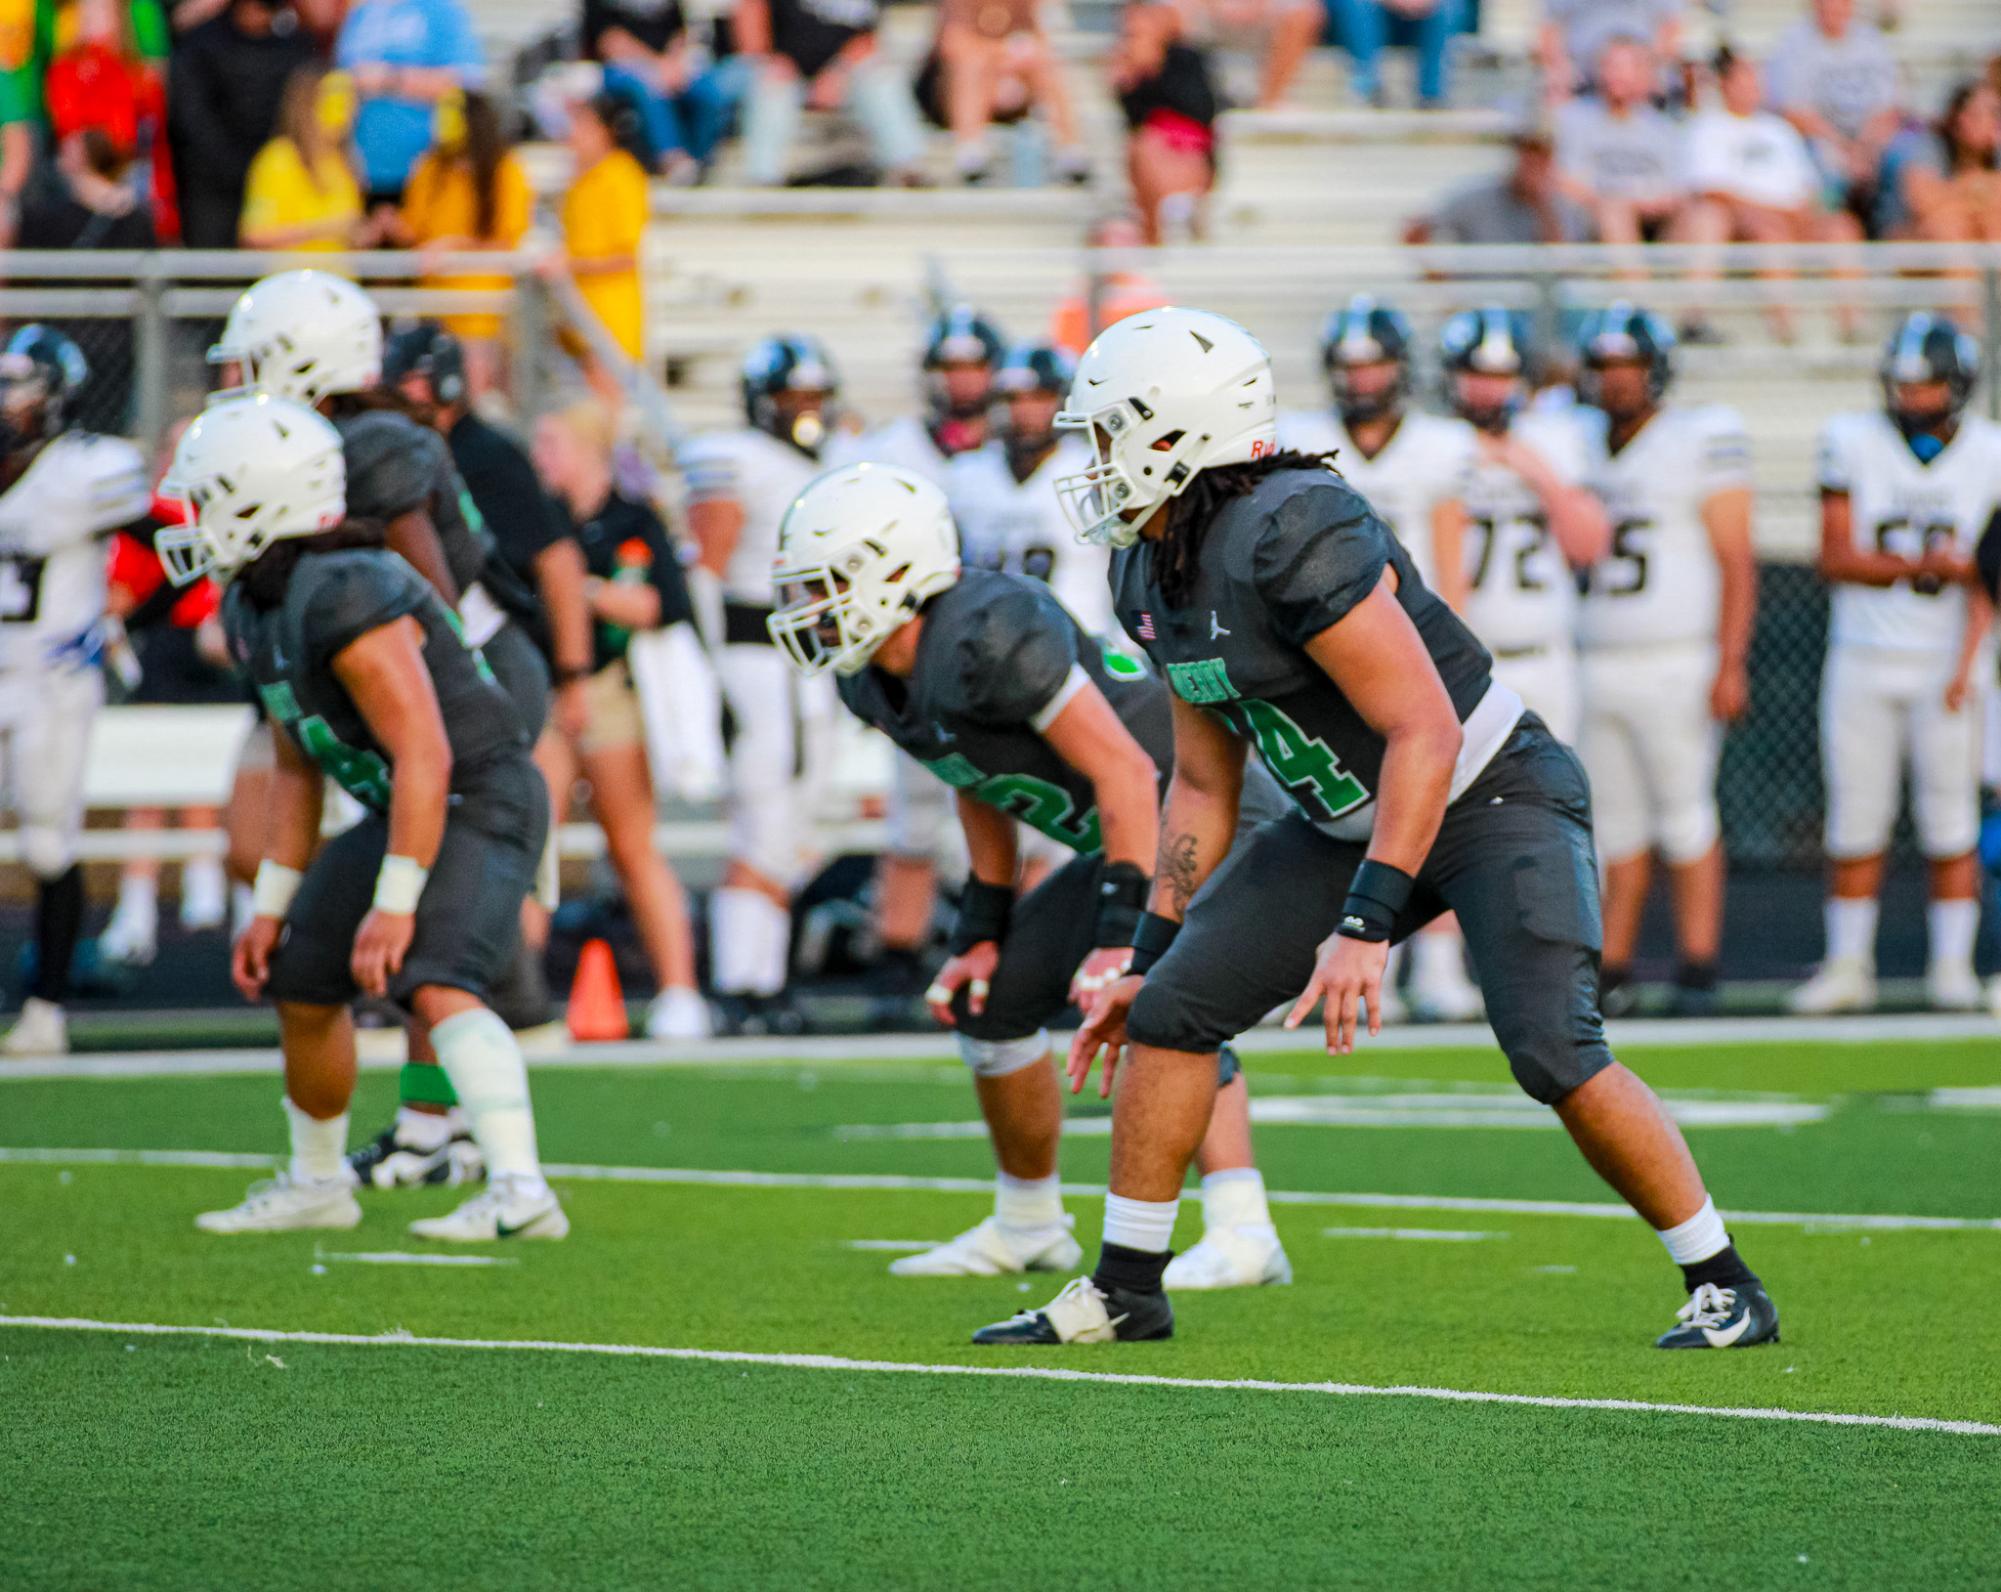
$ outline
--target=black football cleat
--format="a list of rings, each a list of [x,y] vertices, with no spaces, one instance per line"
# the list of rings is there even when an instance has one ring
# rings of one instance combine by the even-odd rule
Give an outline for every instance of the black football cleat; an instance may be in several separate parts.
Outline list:
[[[345,1161],[362,1188],[386,1189],[457,1185],[479,1181],[484,1175],[484,1160],[477,1146],[463,1129],[456,1129],[444,1144],[425,1148],[402,1141],[396,1124],[392,1124],[367,1144],[348,1153]]]
[[[1725,1287],[1707,1283],[1699,1285],[1677,1314],[1678,1325],[1656,1339],[1656,1347],[1663,1349],[1717,1349],[1746,1348],[1780,1341],[1779,1318],[1776,1307],[1760,1281],[1752,1279]]]
[[[1103,1290],[1089,1277],[1079,1277],[1068,1283],[1048,1305],[977,1330],[971,1342],[985,1346],[1047,1346],[1080,1343],[1154,1341],[1173,1336],[1173,1311],[1165,1293],[1139,1293],[1117,1288]]]

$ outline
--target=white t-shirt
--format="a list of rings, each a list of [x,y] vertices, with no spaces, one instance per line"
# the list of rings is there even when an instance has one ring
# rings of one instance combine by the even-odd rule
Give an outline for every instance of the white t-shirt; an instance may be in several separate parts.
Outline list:
[[[1693,193],[1722,193],[1749,203],[1793,211],[1810,203],[1819,181],[1804,140],[1794,127],[1777,114],[1763,111],[1740,117],[1718,108],[1698,114],[1688,125],[1684,143],[1684,186]]]
[[[1750,449],[1741,419],[1734,409],[1719,407],[1664,407],[1615,455],[1600,441],[1588,461],[1585,482],[1604,502],[1613,526],[1613,548],[1592,570],[1579,610],[1578,633],[1581,647],[1628,647],[1715,640],[1719,615],[1720,572],[1703,516],[1705,506],[1722,492],[1752,485]]]
[[[1431,515],[1440,504],[1461,499],[1478,449],[1472,428],[1460,419],[1407,410],[1388,442],[1373,458],[1365,458],[1350,438],[1338,414],[1332,410],[1284,412],[1278,418],[1279,447],[1311,453],[1336,452],[1335,466],[1406,546],[1426,584],[1434,584]]]
[[[1577,600],[1576,580],[1551,531],[1541,499],[1517,472],[1481,457],[1474,463],[1466,489],[1466,569],[1470,588],[1466,617],[1469,626],[1488,648],[1502,654],[1568,646],[1573,638]],[[1515,417],[1511,436],[1535,451],[1565,484],[1581,482],[1586,468],[1586,434],[1576,423],[1561,415],[1530,411]]]
[[[1002,443],[996,440],[951,458],[945,490],[960,534],[963,560],[969,566],[1003,570],[1046,581],[1060,601],[1092,635],[1106,636],[1116,631],[1109,584],[1109,547],[1080,542],[1055,492],[1055,480],[1087,467],[1090,452],[1079,437],[1065,435],[1026,481],[1017,481]]]
[[[1556,161],[1560,171],[1601,199],[1656,201],[1681,193],[1680,130],[1652,104],[1635,105],[1624,117],[1615,117],[1602,101],[1590,95],[1566,101],[1554,115]]]
[[[792,502],[827,466],[789,444],[753,427],[697,437],[684,451],[681,461],[691,505],[715,501],[733,501],[742,507],[744,526],[719,582],[725,597],[732,601],[766,608],[773,604],[772,570],[778,555],[780,526]]]
[[[0,496],[0,669],[32,669],[60,663],[89,664],[90,635],[105,613],[108,559],[100,538],[139,519],[150,509],[151,488],[143,455],[126,440],[72,431],[47,442],[14,485]]]
[[[1920,462],[1893,423],[1879,411],[1837,415],[1826,424],[1820,436],[1818,473],[1821,490],[1849,494],[1855,545],[1911,558],[1945,545],[1969,557],[1989,520],[2001,505],[2001,425],[1968,413],[1949,444],[1929,465]],[[1830,627],[1831,644],[1867,646],[1934,654],[1955,654],[1963,639],[1967,598],[1965,588],[1955,585],[1931,592],[1901,581],[1887,588],[1845,583],[1833,587]]]

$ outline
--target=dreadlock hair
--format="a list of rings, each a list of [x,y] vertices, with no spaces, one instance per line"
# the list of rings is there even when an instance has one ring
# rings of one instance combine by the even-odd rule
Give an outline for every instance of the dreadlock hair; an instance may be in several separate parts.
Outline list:
[[[1163,533],[1154,549],[1155,568],[1163,603],[1172,610],[1182,607],[1191,595],[1203,541],[1212,522],[1228,503],[1251,492],[1267,475],[1282,470],[1334,470],[1334,453],[1310,453],[1289,449],[1251,461],[1214,466],[1200,470],[1180,495],[1170,501]]]
[[[282,604],[290,579],[299,562],[309,554],[386,546],[386,528],[377,520],[351,519],[330,530],[309,537],[287,538],[269,544],[254,560],[235,576],[232,585],[241,589],[253,607],[263,612]]]
[[[345,419],[364,412],[386,412],[399,414],[429,428],[429,406],[420,405],[393,387],[380,386],[359,391],[328,394],[328,416],[332,419]]]

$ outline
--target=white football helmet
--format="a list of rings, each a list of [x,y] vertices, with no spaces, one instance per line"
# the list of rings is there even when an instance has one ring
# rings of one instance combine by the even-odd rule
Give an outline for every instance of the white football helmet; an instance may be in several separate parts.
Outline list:
[[[959,538],[943,491],[915,473],[883,464],[864,463],[830,471],[811,482],[788,508],[780,529],[780,549],[772,575],[779,605],[766,621],[770,635],[800,673],[812,677],[830,668],[845,676],[861,672],[884,641],[932,597],[951,588],[960,577]]]
[[[340,525],[346,516],[344,457],[340,435],[329,422],[305,404],[264,393],[237,393],[214,402],[184,431],[160,491],[185,506],[186,523],[159,528],[154,543],[168,576],[178,587],[211,572],[225,581],[252,561],[274,540],[313,535]]]
[[[240,295],[229,315],[220,341],[207,351],[210,364],[238,362],[244,387],[311,404],[331,394],[363,391],[376,385],[381,375],[383,335],[379,308],[366,292],[350,280],[321,270],[299,269],[267,276]]]
[[[1093,462],[1083,471],[1057,479],[1056,489],[1082,541],[1130,547],[1151,510],[1181,493],[1200,470],[1217,465],[1251,461],[1276,451],[1276,392],[1268,352],[1241,325],[1213,312],[1167,307],[1130,316],[1106,328],[1085,351],[1056,426],[1083,432],[1093,447]]]

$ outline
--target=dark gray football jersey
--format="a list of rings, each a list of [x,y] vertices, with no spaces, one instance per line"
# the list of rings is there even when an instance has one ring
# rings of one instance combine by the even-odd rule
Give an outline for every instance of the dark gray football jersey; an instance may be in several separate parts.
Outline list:
[[[1485,696],[1490,683],[1491,656],[1448,606],[1423,584],[1407,552],[1358,492],[1331,470],[1293,469],[1270,472],[1251,492],[1228,502],[1206,529],[1191,595],[1180,608],[1167,608],[1154,575],[1155,545],[1144,541],[1115,555],[1111,576],[1117,617],[1183,700],[1211,711],[1251,747],[1306,817],[1324,823],[1358,811],[1374,798],[1385,745],[1303,647],[1370,594],[1389,569],[1398,575],[1397,599],[1424,641],[1463,723]]]
[[[527,739],[517,714],[477,650],[463,645],[454,613],[403,559],[383,549],[363,548],[305,554],[292,571],[281,604],[268,609],[255,608],[242,584],[232,585],[225,598],[224,618],[232,654],[247,672],[269,714],[325,772],[366,806],[381,813],[388,810],[391,779],[389,760],[331,667],[333,658],[361,635],[408,615],[422,626],[424,656],[454,757],[450,790],[460,797],[475,795],[499,762],[526,755]]]

